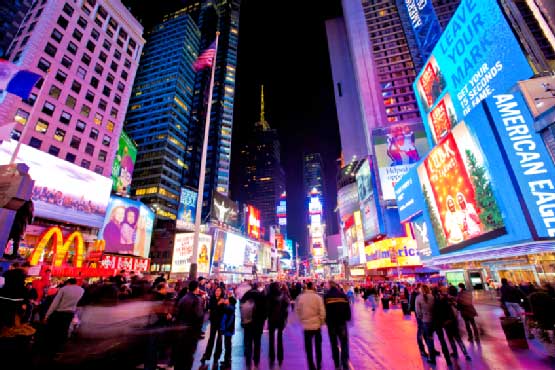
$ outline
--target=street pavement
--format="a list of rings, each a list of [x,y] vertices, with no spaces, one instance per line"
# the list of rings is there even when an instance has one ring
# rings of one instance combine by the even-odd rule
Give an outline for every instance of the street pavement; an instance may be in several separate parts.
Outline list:
[[[81,325],[76,336],[69,341],[66,350],[54,366],[58,369],[77,369],[81,370],[96,369],[135,369],[142,361],[146,353],[144,338],[156,338],[157,332],[144,329],[147,324],[146,319],[153,307],[153,302],[135,301],[111,306],[86,306],[81,313]],[[350,370],[367,369],[409,370],[414,369],[448,369],[443,357],[438,357],[436,366],[430,366],[420,355],[416,342],[416,322],[414,316],[403,316],[401,308],[394,306],[387,311],[379,307],[374,312],[369,305],[358,298],[352,308],[352,320],[349,325],[350,347]],[[537,340],[529,340],[530,349],[512,349],[508,345],[498,319],[504,314],[500,308],[491,304],[481,304],[476,306],[479,313],[477,321],[483,333],[480,345],[465,342],[473,361],[469,362],[462,357],[454,362],[453,369],[484,370],[555,369],[555,360],[548,357]],[[307,369],[302,328],[295,314],[290,311],[288,324],[284,333],[285,358],[282,370],[300,370]],[[237,311],[237,329],[233,339],[232,370],[245,370],[239,313]],[[323,370],[334,370],[326,327],[323,327]],[[268,359],[268,332],[263,333],[260,370],[270,370]],[[207,337],[200,342],[195,355],[194,370],[200,368],[200,359],[206,346]],[[172,331],[171,326],[161,330]],[[436,349],[441,348],[436,339]],[[207,335],[210,329],[206,326]]]
[[[389,370],[430,369],[449,369],[442,357],[438,357],[436,366],[428,365],[425,358],[421,357],[416,342],[416,322],[413,316],[403,316],[401,308],[393,306],[388,310],[384,310],[380,307],[374,311],[359,298],[353,306],[353,317],[349,327],[350,345],[350,370],[366,369],[371,370],[385,369]],[[512,370],[523,369],[555,369],[555,361],[544,353],[540,345],[534,340],[530,340],[530,349],[511,349],[508,345],[499,322],[499,317],[503,315],[502,309],[488,305],[479,305],[477,322],[483,334],[480,345],[472,345],[465,341],[473,361],[467,362],[459,352],[461,359],[455,360],[452,369],[493,370],[508,369]],[[284,333],[284,348],[285,358],[282,370],[296,370],[307,369],[302,328],[295,314],[290,312],[288,325]],[[245,369],[243,357],[242,334],[239,327],[233,339],[233,351],[232,370]],[[327,330],[324,326],[322,334],[323,338],[323,370],[334,370]],[[269,369],[268,356],[268,334],[265,330],[262,340],[262,351],[260,369]],[[206,343],[206,338],[199,346],[195,358],[195,370],[199,365]],[[436,339],[436,348],[441,348]],[[467,337],[463,331],[463,338]]]

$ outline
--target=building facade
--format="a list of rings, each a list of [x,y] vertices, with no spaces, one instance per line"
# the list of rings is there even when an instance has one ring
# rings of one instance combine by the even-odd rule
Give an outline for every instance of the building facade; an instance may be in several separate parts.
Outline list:
[[[128,133],[138,145],[138,151],[132,188],[132,193],[154,208],[159,218],[176,219],[182,186],[192,183],[198,174],[194,173],[190,148],[192,132],[196,130],[191,124],[190,118],[195,74],[192,65],[197,56],[200,40],[200,29],[187,13],[169,14],[148,34],[142,62],[137,74],[125,127]]]
[[[271,128],[265,118],[264,99],[263,87],[262,86],[261,99],[261,108],[260,119],[256,124],[248,142],[241,151],[241,168],[245,170],[240,198],[242,202],[253,205],[260,210],[262,226],[268,234],[271,226],[278,226],[278,217],[276,213],[276,206],[285,190],[285,174],[281,165],[280,144],[277,131]]]
[[[33,2],[32,0],[5,0],[0,7],[0,57],[4,57],[13,39],[17,33],[20,25],[26,14]]]
[[[21,67],[45,76],[33,90],[29,99],[25,101],[7,94],[0,106],[0,122],[17,122],[12,134],[13,139],[107,177],[112,175],[112,166],[129,100],[144,41],[142,37],[143,27],[119,1],[82,0],[77,2],[53,1],[36,1],[29,10],[9,50],[8,59]],[[29,126],[22,138],[24,125]]]

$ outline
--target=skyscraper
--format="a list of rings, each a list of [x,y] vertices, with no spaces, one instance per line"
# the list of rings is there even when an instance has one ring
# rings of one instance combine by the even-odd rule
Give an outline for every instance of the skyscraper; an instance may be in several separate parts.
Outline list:
[[[87,0],[78,2],[44,1],[34,1],[9,49],[8,59],[24,68],[39,73],[47,78],[38,83],[27,101],[8,94],[0,105],[0,122],[18,122],[12,133],[13,138],[31,146],[107,177],[111,176],[113,162],[124,120],[134,78],[144,43],[142,36],[143,28],[119,0]],[[24,137],[20,136],[25,125],[30,125]]]
[[[323,197],[325,195],[324,182],[324,175],[323,162],[320,153],[311,153],[303,155],[303,178],[304,184],[305,196],[309,196],[313,189],[316,189],[319,194]]]
[[[256,124],[248,142],[241,151],[242,168],[245,171],[243,183],[241,189],[241,201],[252,205],[259,209],[261,213],[261,222],[267,233],[270,227],[278,225],[278,221],[276,211],[276,207],[282,194],[285,190],[285,176],[284,171],[281,165],[280,152],[280,144],[278,134],[276,130],[271,128],[265,117],[264,94],[262,86],[261,95],[261,106],[260,119]]]
[[[6,54],[11,43],[18,31],[19,27],[27,12],[33,2],[32,0],[4,0],[0,6],[0,57],[2,57]]]
[[[235,74],[239,18],[239,0],[203,0],[186,6],[180,10],[166,16],[160,25],[154,28],[144,56],[145,61],[138,78],[127,124],[129,133],[139,144],[134,185],[135,195],[145,197],[144,201],[155,205],[159,219],[175,220],[179,202],[180,186],[198,187],[210,71],[206,69],[194,74],[191,67],[195,58],[214,41],[216,32],[220,32],[216,65],[206,169],[206,178],[203,196],[203,220],[209,212],[213,190],[227,195],[229,190],[229,172],[235,84]],[[142,97],[143,90],[148,91],[148,95]]]
[[[196,76],[191,66],[197,55],[200,41],[200,30],[190,16],[182,11],[169,15],[148,34],[142,62],[138,72],[125,125],[128,134],[134,139],[138,146],[132,193],[155,208],[158,218],[176,219],[182,186],[193,183],[199,176],[194,171],[190,149],[191,134],[196,128],[191,127],[190,115],[193,95],[192,87]]]

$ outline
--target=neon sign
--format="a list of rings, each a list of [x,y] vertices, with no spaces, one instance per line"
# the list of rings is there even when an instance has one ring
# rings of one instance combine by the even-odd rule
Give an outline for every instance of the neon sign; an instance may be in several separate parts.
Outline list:
[[[85,254],[85,249],[83,237],[79,231],[75,231],[68,235],[64,242],[62,230],[56,226],[48,229],[42,234],[36,247],[31,255],[30,264],[33,265],[37,265],[42,254],[48,244],[52,239],[53,243],[53,254],[52,263],[53,267],[61,267],[67,258],[69,247],[74,245],[75,255],[73,261],[73,265],[78,268],[82,267]]]

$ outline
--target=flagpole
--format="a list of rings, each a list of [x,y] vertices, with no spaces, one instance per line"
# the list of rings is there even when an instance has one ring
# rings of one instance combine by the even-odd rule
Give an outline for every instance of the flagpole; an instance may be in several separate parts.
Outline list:
[[[15,164],[22,142],[28,130],[28,128],[31,124],[31,119],[34,115],[38,105],[38,101],[43,89],[46,84],[49,73],[49,70],[44,77],[42,85],[37,94],[37,96],[29,114],[27,118],[27,122],[26,122],[18,140],[15,148],[12,154],[9,164],[11,166]]]
[[[198,249],[200,228],[202,213],[203,196],[205,180],[206,164],[207,151],[209,135],[212,100],[213,89],[215,74],[217,56],[218,46],[219,32],[216,32],[215,45],[215,51],[211,69],[211,76],[209,88],[209,93],[206,113],[204,138],[202,151],[198,190],[197,203],[196,208],[192,259],[189,274],[189,280],[196,280],[198,267]]]

